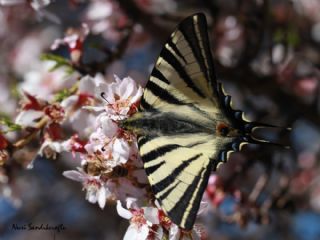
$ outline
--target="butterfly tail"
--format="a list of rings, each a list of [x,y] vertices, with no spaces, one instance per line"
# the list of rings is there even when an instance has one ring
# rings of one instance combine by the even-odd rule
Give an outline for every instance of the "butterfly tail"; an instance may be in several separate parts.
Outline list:
[[[291,131],[291,128],[281,127],[263,123],[252,122],[248,122],[244,124],[244,128],[245,134],[243,137],[243,141],[250,143],[257,144],[265,144],[283,147],[286,148],[290,148],[290,145],[288,144],[274,142],[269,140],[258,137],[257,137],[255,132],[258,130],[261,131],[277,131],[282,133]]]

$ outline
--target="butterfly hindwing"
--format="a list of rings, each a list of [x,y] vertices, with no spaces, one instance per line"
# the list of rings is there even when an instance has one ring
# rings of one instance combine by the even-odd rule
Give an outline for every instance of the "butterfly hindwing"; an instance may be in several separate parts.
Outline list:
[[[212,161],[203,153],[196,149],[184,147],[174,141],[168,142],[164,145],[155,147],[155,144],[150,149],[147,144],[143,144],[144,140],[140,137],[139,142],[140,153],[144,162],[144,167],[148,177],[151,186],[157,200],[170,219],[184,229],[191,229],[194,223],[197,212],[199,207],[203,192],[207,184],[208,177],[212,169]],[[157,143],[157,137],[152,140]]]

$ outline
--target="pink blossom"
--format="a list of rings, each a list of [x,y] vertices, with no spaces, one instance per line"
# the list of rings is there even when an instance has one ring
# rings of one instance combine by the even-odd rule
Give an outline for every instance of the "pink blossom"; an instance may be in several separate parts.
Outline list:
[[[0,5],[10,6],[12,5],[21,4],[25,3],[30,2],[31,7],[36,10],[39,10],[50,4],[51,0],[34,0],[30,1],[24,0],[0,0]]]
[[[52,42],[58,35],[57,29],[52,27],[53,28],[46,28],[46,29],[29,34],[23,38],[16,44],[14,49],[11,55],[11,61],[13,65],[13,70],[21,76],[23,76],[30,71],[34,71],[39,70],[43,68],[43,64],[40,58],[43,51],[49,47]]]
[[[69,141],[53,141],[49,139],[46,139],[42,144],[40,148],[38,153],[40,156],[44,156],[48,158],[53,158],[54,160],[57,156],[57,153],[60,153],[64,151],[70,151],[71,149],[71,147]]]
[[[81,136],[88,136],[93,130],[94,132],[94,127],[91,123],[95,121],[96,116],[88,111],[88,110],[83,108],[83,106],[87,106],[94,105],[96,100],[94,96],[94,90],[96,86],[101,79],[97,77],[93,78],[89,76],[85,76],[80,79],[78,85],[78,89],[77,93],[66,98],[61,102],[61,105],[65,111],[68,117],[67,121],[71,128],[77,132]]]
[[[92,31],[97,34],[98,33],[102,33],[107,30],[111,27],[111,23],[108,18],[112,17],[112,13],[113,13],[115,9],[114,8],[115,5],[110,1],[93,1],[89,6],[86,13],[86,17],[89,21],[89,23],[91,26]]]
[[[145,199],[146,195],[146,191],[144,188],[137,186],[136,185],[133,181],[128,179],[128,178],[121,177],[121,178],[112,179],[108,181],[107,186],[117,199],[122,200],[124,200],[129,197],[133,197],[139,199]]]
[[[125,164],[128,160],[130,156],[131,150],[131,144],[129,144],[130,138],[129,139],[122,136],[117,124],[112,120],[102,115],[99,119],[102,126],[99,126],[95,132],[90,135],[90,140],[85,147],[88,152],[92,154],[95,152],[101,152],[105,159],[108,160],[108,164],[112,167],[114,167],[118,165]]]
[[[225,197],[225,193],[224,192],[221,188],[221,182],[219,178],[216,174],[212,174],[209,178],[208,184],[206,190],[206,195],[207,197],[211,202],[214,207],[218,207]]]
[[[69,29],[67,32],[65,37],[61,39],[56,39],[52,45],[51,48],[53,50],[57,49],[60,45],[67,45],[69,48],[71,59],[74,63],[78,63],[80,61],[82,54],[83,47],[83,43],[90,31],[87,25],[88,24],[83,23],[80,29]]]
[[[12,116],[16,114],[16,105],[17,103],[15,99],[11,97],[9,83],[6,82],[8,81],[0,76],[0,98],[1,112],[9,116]]]
[[[124,237],[124,240],[129,239],[161,239],[164,235],[164,228],[170,234],[166,237],[170,240],[189,239],[205,239],[206,235],[202,228],[197,225],[190,231],[185,231],[181,230],[178,226],[171,222],[169,218],[165,215],[163,211],[156,207],[140,207],[136,198],[126,198],[126,208],[124,208],[119,200],[117,202],[117,211],[120,216],[130,221],[130,224],[128,228]]]
[[[198,225],[194,225],[193,229],[189,232],[182,231],[177,225],[173,224],[170,228],[169,233],[169,240],[181,240],[179,239],[188,240],[198,240],[207,239],[207,234],[204,230],[202,226]]]
[[[134,80],[129,77],[127,77],[122,80],[115,75],[115,81],[109,84],[105,83],[101,83],[98,87],[96,91],[97,98],[99,95],[105,105],[92,108],[93,110],[98,111],[103,111],[104,109],[104,114],[108,117],[114,120],[120,120],[125,118],[129,115],[136,111],[138,103],[143,93],[143,89],[139,86],[137,84]]]
[[[68,178],[75,181],[81,182],[83,185],[83,189],[86,190],[86,200],[87,200],[91,203],[98,203],[101,209],[102,208],[103,209],[106,203],[106,201],[110,196],[111,194],[103,181],[97,176],[92,176],[85,173],[82,169],[78,168],[78,171],[74,170],[68,171],[63,172],[63,175]]]
[[[230,67],[235,65],[237,60],[240,55],[244,45],[243,32],[243,27],[240,23],[236,17],[230,15],[226,17],[219,20],[217,24],[217,36],[219,36],[217,39],[217,56],[221,63],[226,66]]]
[[[128,198],[127,201],[127,209],[122,207],[121,203],[118,199],[117,204],[117,210],[119,215],[124,218],[130,220],[130,224],[125,234],[124,240],[134,239],[132,240],[141,240],[148,239],[149,235],[154,233],[152,227],[153,225],[157,225],[160,223],[158,215],[158,209],[153,207],[146,207],[140,208],[138,207],[135,199]],[[157,237],[152,239],[162,239],[163,233],[162,227],[158,225],[157,230],[159,227],[161,230],[156,231]]]
[[[42,118],[44,116],[44,112],[42,111],[33,110],[31,109],[32,110],[22,111],[18,114],[18,115],[15,120],[15,123],[22,126],[23,127],[37,127],[38,120]]]
[[[149,13],[159,14],[172,13],[176,11],[177,7],[177,2],[173,0],[136,0],[136,1],[139,5],[141,7],[146,11],[151,12]]]
[[[45,61],[40,64],[39,68],[32,70],[24,74],[24,80],[19,86],[20,90],[27,92],[32,95],[38,97],[36,98],[42,99],[48,101],[52,101],[54,97],[54,94],[61,90],[65,88],[70,88],[76,81],[79,75],[76,72],[71,74],[67,73],[66,68],[62,67],[53,71],[49,70],[55,65],[55,61]]]
[[[110,40],[115,41],[119,40],[121,36],[121,29],[126,26],[127,26],[129,22],[127,17],[121,10],[121,9],[116,1],[108,0],[92,0],[87,10],[85,16],[85,20],[94,34],[102,34],[105,38]]]
[[[22,105],[22,110],[17,116],[15,120],[15,123],[24,127],[30,127],[37,128],[39,122],[42,118],[46,117],[49,123],[60,123],[64,120],[65,114],[64,110],[58,103],[45,105],[45,103],[39,100],[33,96],[27,93],[25,93],[26,99],[24,103]]]

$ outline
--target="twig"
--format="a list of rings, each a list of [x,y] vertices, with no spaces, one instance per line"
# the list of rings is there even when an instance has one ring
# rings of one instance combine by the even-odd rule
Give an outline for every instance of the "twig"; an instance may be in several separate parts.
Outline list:
[[[49,118],[45,116],[40,120],[35,128],[31,133],[21,139],[20,139],[13,144],[13,147],[17,149],[19,149],[23,147],[27,144],[32,140],[33,140],[36,135],[37,135],[38,131],[44,127],[47,123],[49,119]]]

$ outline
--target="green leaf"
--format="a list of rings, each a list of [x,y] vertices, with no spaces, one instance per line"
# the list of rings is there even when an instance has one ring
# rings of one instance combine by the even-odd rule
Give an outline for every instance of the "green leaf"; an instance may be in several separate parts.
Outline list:
[[[71,95],[71,91],[68,89],[64,89],[59,92],[55,94],[54,99],[55,102],[60,102],[64,100],[66,98]]]
[[[54,102],[60,102],[62,101],[66,98],[76,93],[78,89],[78,85],[77,83],[69,89],[64,89],[59,92],[55,94],[54,98]]]
[[[74,72],[72,65],[69,60],[62,57],[58,55],[52,54],[46,53],[48,54],[42,54],[41,56],[41,60],[44,61],[48,60],[50,61],[54,61],[55,63],[55,65],[48,71],[53,71],[61,67],[66,67],[67,73],[70,74]]]
[[[8,132],[17,131],[22,129],[22,126],[14,123],[15,122],[13,122],[7,117],[2,117],[0,120],[0,125],[6,126],[7,128],[6,132]]]
[[[299,44],[300,40],[299,35],[297,31],[298,30],[293,27],[292,27],[288,29],[287,38],[288,44],[293,47],[297,46]]]
[[[284,40],[285,34],[283,30],[282,29],[278,29],[274,32],[273,37],[274,42],[280,43],[281,42]]]

